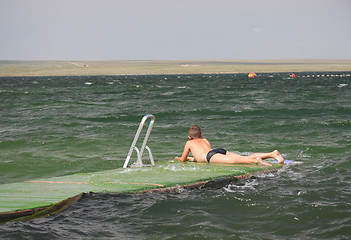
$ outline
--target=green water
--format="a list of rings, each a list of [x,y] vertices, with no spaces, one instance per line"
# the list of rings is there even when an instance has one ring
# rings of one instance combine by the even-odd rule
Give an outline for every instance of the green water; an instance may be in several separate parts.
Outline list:
[[[213,189],[186,191],[176,194],[154,194],[139,195],[117,194],[94,194],[82,200],[68,210],[50,218],[40,219],[24,223],[11,223],[0,227],[0,237],[7,239],[25,238],[36,239],[69,238],[93,239],[101,237],[119,239],[192,239],[196,238],[249,239],[347,239],[351,234],[351,184],[351,78],[348,73],[301,73],[297,79],[290,79],[286,73],[261,74],[255,79],[248,79],[246,74],[214,75],[122,76],[0,78],[0,184],[39,178],[59,176],[82,172],[90,172],[117,168],[122,166],[142,116],[150,113],[156,115],[156,122],[148,144],[152,150],[156,161],[170,159],[181,154],[186,140],[188,127],[193,124],[199,125],[214,147],[223,147],[231,151],[243,154],[269,151],[278,149],[286,159],[295,160],[294,164],[272,174],[264,175]]]

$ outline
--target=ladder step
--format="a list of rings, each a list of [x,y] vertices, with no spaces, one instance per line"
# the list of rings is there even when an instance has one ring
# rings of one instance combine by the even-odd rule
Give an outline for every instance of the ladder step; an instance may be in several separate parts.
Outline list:
[[[148,151],[151,164],[151,165],[155,165],[153,156],[151,150],[146,144],[151,133],[155,120],[155,116],[151,114],[146,114],[142,119],[139,125],[139,127],[136,133],[133,141],[131,146],[124,164],[123,168],[127,167],[130,160],[132,154],[134,149],[137,153],[137,160],[136,165],[139,166],[144,166],[142,162],[142,156],[145,149],[145,147]],[[142,146],[140,150],[136,147],[136,144],[142,131],[145,124],[145,123],[149,118],[151,119],[145,136],[143,142]]]

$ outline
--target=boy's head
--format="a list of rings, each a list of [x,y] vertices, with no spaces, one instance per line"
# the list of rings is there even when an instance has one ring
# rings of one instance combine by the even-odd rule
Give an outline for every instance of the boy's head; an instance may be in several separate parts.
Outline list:
[[[188,135],[190,139],[201,138],[202,136],[201,130],[200,127],[199,127],[195,125],[194,125],[190,127],[188,131]]]

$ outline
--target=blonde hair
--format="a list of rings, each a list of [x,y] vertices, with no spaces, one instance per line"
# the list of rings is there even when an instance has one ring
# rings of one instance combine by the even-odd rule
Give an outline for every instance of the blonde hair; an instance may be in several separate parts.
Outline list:
[[[196,138],[201,138],[201,134],[202,135],[200,127],[199,127],[195,125],[194,125],[190,127],[188,131],[188,133],[189,137],[193,139]]]

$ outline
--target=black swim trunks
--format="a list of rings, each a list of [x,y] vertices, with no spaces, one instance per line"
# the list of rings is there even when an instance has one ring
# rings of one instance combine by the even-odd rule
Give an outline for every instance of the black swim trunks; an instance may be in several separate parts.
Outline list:
[[[214,154],[220,153],[221,154],[226,155],[227,150],[226,150],[222,148],[216,148],[218,149],[214,149],[208,152],[206,156],[207,161],[210,162],[210,160]]]

